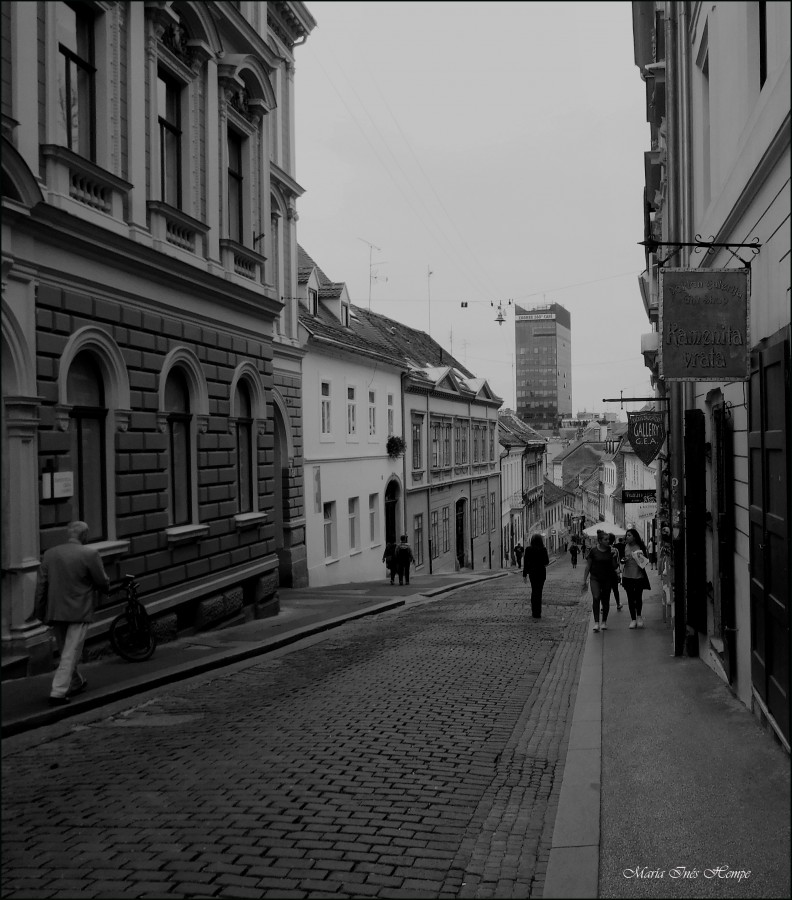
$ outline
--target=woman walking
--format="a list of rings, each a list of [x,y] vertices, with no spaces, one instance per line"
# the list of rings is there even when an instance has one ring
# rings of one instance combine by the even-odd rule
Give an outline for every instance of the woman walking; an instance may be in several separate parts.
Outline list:
[[[617,555],[612,552],[607,533],[603,530],[597,530],[597,543],[590,550],[587,557],[582,588],[583,593],[587,588],[590,577],[593,615],[595,624],[593,630],[597,632],[607,629],[607,622],[610,606],[609,598],[614,583],[616,570],[618,566]],[[602,621],[600,627],[600,607],[602,616]]]
[[[636,529],[627,529],[625,537],[625,553],[623,565],[622,584],[627,595],[628,605],[631,618],[629,629],[643,628],[642,609],[642,591],[650,585],[645,570],[649,562],[644,543]]]
[[[544,583],[546,579],[546,568],[549,563],[549,556],[541,534],[532,535],[528,548],[524,551],[523,570],[523,579],[529,578],[531,586],[531,605],[533,618],[541,618],[542,595]]]

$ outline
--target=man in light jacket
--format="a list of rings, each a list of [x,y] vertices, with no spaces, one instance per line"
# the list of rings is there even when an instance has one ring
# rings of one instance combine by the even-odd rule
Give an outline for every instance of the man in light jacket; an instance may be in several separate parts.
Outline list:
[[[60,655],[60,661],[53,678],[49,700],[51,706],[69,703],[69,697],[85,690],[87,683],[78,672],[77,667],[80,661],[89,623],[93,620],[97,589],[107,594],[110,583],[97,549],[85,546],[89,529],[85,522],[76,521],[69,524],[67,542],[47,550],[43,555],[38,575],[34,611],[36,617],[49,625],[53,630]]]

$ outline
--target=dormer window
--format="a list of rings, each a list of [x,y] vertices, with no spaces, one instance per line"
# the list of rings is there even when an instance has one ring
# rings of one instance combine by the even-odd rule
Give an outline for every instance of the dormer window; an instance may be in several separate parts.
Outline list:
[[[350,323],[349,314],[349,306],[346,304],[341,304],[341,324],[346,327],[349,327]]]
[[[313,316],[318,315],[319,310],[318,291],[314,289],[308,289],[308,305],[309,311]]]

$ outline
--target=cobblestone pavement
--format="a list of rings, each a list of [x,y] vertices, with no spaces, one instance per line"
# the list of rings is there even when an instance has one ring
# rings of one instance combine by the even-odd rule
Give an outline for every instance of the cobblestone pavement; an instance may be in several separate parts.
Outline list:
[[[531,619],[527,588],[517,574],[342,627],[311,647],[166,687],[88,724],[71,724],[54,737],[5,747],[2,776],[2,894],[3,898],[113,897],[350,897],[541,897],[589,611],[568,562],[550,567],[542,620]]]

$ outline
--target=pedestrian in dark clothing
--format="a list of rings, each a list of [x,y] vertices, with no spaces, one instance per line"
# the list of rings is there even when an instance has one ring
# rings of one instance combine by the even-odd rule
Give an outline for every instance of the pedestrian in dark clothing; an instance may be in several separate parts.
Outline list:
[[[524,550],[522,544],[518,542],[514,549],[514,555],[516,560],[516,564],[518,568],[521,566]]]
[[[404,583],[409,585],[410,575],[410,566],[414,561],[413,553],[407,540],[407,534],[400,536],[400,542],[396,549],[397,572],[400,586]]]
[[[573,543],[569,548],[572,563],[572,567],[576,569],[579,550],[578,545]]]
[[[93,621],[97,590],[107,594],[110,584],[100,554],[95,548],[85,546],[89,529],[85,522],[76,521],[68,525],[68,542],[51,548],[44,553],[40,565],[34,603],[34,615],[52,628],[60,655],[59,663],[53,678],[49,700],[51,705],[69,704],[69,697],[82,692],[87,686],[87,682],[80,674],[77,667],[80,661],[89,623]]]
[[[549,564],[549,556],[541,535],[537,533],[531,537],[530,543],[524,554],[523,573],[523,580],[530,579],[531,589],[531,605],[533,618],[541,618],[542,596],[543,588],[546,578],[546,568]]]
[[[386,544],[382,559],[385,564],[389,574],[391,584],[394,584],[394,581],[397,569],[396,554],[396,545],[393,541]]]
[[[611,549],[607,534],[602,530],[597,530],[597,544],[589,550],[582,586],[583,592],[587,589],[590,575],[593,614],[595,623],[593,628],[595,632],[606,629],[610,605],[609,600],[613,584],[616,567],[616,557]],[[602,624],[600,627],[600,608],[602,615]]]

